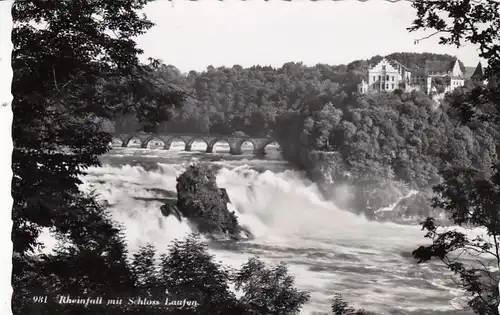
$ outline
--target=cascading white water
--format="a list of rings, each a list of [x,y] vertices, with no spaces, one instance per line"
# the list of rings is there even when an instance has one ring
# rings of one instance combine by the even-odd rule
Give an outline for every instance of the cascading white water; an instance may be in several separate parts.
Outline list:
[[[270,263],[287,262],[291,273],[296,277],[297,286],[311,292],[311,301],[303,308],[303,314],[312,314],[313,310],[327,312],[334,292],[342,293],[346,299],[360,306],[385,313],[389,311],[399,314],[435,314],[439,310],[449,310],[448,301],[460,293],[447,283],[442,268],[416,265],[408,254],[425,241],[419,226],[404,226],[391,223],[371,222],[365,218],[337,208],[332,202],[323,200],[316,186],[295,171],[273,172],[269,170],[262,172],[255,171],[252,161],[221,161],[215,162],[224,167],[217,172],[217,185],[226,189],[241,224],[249,229],[255,236],[254,240],[239,244],[236,249],[222,246],[211,246],[217,258],[232,267],[240,267],[250,256],[257,255],[263,260]],[[159,189],[175,191],[176,178],[194,158],[190,156],[174,162],[163,159],[147,162],[158,167],[148,170],[142,165],[131,166],[129,162],[107,164],[100,168],[90,168],[84,180],[83,189],[94,188],[109,203],[113,218],[125,227],[126,236],[131,252],[148,243],[154,244],[160,252],[164,252],[172,240],[186,236],[192,230],[185,221],[180,222],[174,217],[164,217],[159,209],[163,202],[153,199],[164,197]],[[115,156],[136,156],[137,152],[131,150],[119,152]],[[145,162],[146,157],[144,154],[137,156],[137,161]],[[273,161],[259,161],[258,165],[271,165]],[[155,152],[148,152],[151,157],[158,156]]]

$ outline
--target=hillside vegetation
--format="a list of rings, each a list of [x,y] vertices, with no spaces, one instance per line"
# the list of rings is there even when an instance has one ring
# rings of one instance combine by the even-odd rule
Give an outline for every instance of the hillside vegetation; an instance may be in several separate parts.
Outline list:
[[[217,134],[231,134],[237,131],[253,136],[271,135],[276,129],[276,118],[301,109],[318,109],[330,102],[336,107],[341,108],[353,99],[357,85],[365,75],[369,65],[373,65],[382,59],[382,56],[375,56],[367,60],[358,60],[345,65],[336,66],[321,64],[314,66],[306,66],[301,63],[289,62],[278,68],[266,66],[254,66],[247,69],[237,65],[230,68],[224,67],[215,68],[210,66],[203,72],[192,71],[183,75],[175,66],[160,64],[147,83],[155,82],[157,87],[165,86],[166,91],[174,87],[187,93],[188,97],[180,109],[171,111],[171,120],[158,124],[158,131],[171,132],[209,132]],[[453,56],[427,53],[394,53],[386,56],[397,60],[413,69],[422,68],[427,60],[448,63],[454,60]],[[124,110],[113,118],[116,131],[131,132],[138,130],[141,126],[135,117],[134,112]],[[117,85],[110,82],[110,86]]]

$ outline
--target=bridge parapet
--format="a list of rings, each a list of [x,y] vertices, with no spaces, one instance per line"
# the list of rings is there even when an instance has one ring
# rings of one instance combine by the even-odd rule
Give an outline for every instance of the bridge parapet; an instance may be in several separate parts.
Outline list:
[[[211,135],[189,134],[153,134],[137,133],[135,134],[117,134],[113,135],[115,139],[119,139],[122,143],[122,147],[127,147],[133,138],[138,138],[141,144],[141,148],[147,148],[150,141],[154,140],[158,140],[162,141],[164,145],[164,149],[169,150],[174,140],[179,140],[185,143],[185,151],[190,151],[193,143],[198,140],[204,141],[207,146],[206,153],[212,153],[215,145],[218,141],[225,141],[229,144],[230,150],[230,154],[237,155],[242,154],[242,146],[246,141],[251,142],[254,148],[254,155],[265,155],[265,147],[275,140],[271,138],[247,137],[236,137],[228,135]]]

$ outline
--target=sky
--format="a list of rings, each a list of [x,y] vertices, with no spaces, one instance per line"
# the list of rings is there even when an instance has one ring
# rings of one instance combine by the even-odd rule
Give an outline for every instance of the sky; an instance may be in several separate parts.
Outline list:
[[[136,40],[145,53],[141,58],[145,62],[149,56],[160,59],[165,63],[174,65],[183,72],[206,70],[207,66],[232,66],[236,64],[246,67],[254,65],[268,65],[279,67],[288,62],[302,62],[310,66],[319,63],[333,64],[345,64],[358,59],[367,59],[374,55],[385,55],[395,52],[421,52],[444,53],[456,56],[467,66],[476,66],[479,60],[477,48],[471,44],[460,47],[438,45],[438,37],[427,39],[415,45],[414,40],[431,33],[409,33],[406,29],[416,17],[416,11],[407,0],[394,3],[380,0],[373,0],[362,2],[354,0],[313,2],[305,0],[295,0],[291,2],[273,0],[266,2],[259,0],[242,1],[238,0],[217,1],[213,0],[192,1],[178,0],[171,2],[164,0],[158,0],[146,6],[144,13],[157,25]]]

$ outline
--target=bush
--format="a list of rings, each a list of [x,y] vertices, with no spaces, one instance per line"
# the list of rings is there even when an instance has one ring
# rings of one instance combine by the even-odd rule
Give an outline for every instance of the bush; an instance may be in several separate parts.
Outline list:
[[[271,269],[267,268],[264,263],[255,258],[251,258],[236,275],[235,279],[236,289],[243,289],[244,294],[240,301],[247,307],[249,314],[256,315],[266,314],[283,315],[287,315],[298,314],[303,304],[307,302],[310,296],[309,293],[298,290],[294,287],[294,280],[292,276],[288,275],[288,271],[287,267],[283,262]]]
[[[366,311],[363,309],[357,309],[357,310],[349,306],[347,302],[343,299],[342,295],[338,294],[335,294],[333,300],[332,305],[332,309],[333,315],[377,315],[374,313]]]
[[[192,235],[184,240],[177,240],[169,249],[169,253],[161,256],[161,267],[159,277],[162,283],[168,291],[169,295],[179,300],[185,299],[193,301],[197,301],[199,305],[196,309],[197,313],[202,314],[235,314],[238,307],[238,302],[234,294],[230,291],[229,286],[231,275],[230,270],[214,261],[214,257],[207,252],[206,246],[202,243],[197,235]]]
[[[257,315],[264,314],[287,315],[298,314],[302,306],[309,299],[309,294],[298,290],[294,286],[294,278],[289,275],[285,264],[281,263],[274,268],[269,268],[256,258],[252,258],[238,271],[232,271],[228,268],[214,261],[214,257],[208,253],[207,248],[200,240],[199,235],[193,234],[184,239],[175,241],[170,247],[168,254],[161,255],[160,267],[155,267],[153,263],[155,254],[154,248],[149,245],[142,247],[135,256],[132,266],[138,280],[137,287],[150,296],[164,297],[165,288],[168,292],[168,297],[172,299],[182,299],[198,301],[199,305],[183,310],[198,314]],[[243,290],[243,297],[238,300],[229,288],[231,283],[235,284],[236,290]]]

